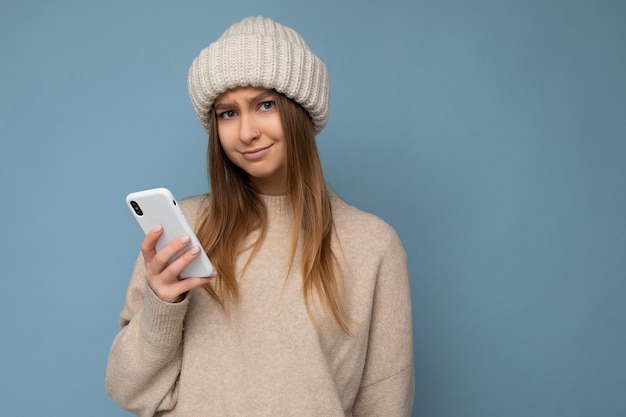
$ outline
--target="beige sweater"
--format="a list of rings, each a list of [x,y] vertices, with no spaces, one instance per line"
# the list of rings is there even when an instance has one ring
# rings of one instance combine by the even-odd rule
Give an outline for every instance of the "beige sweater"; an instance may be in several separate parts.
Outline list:
[[[347,336],[317,302],[311,304],[315,325],[307,314],[298,266],[286,277],[290,244],[290,219],[286,197],[265,197],[268,213],[267,235],[262,247],[239,280],[241,300],[228,316],[202,287],[192,291],[182,303],[171,304],[161,301],[145,284],[143,261],[140,255],[131,279],[120,321],[121,328],[112,345],[106,375],[106,390],[120,406],[142,416],[298,416],[410,416],[413,404],[414,378],[410,292],[405,251],[395,231],[382,220],[348,205],[333,195],[332,202],[337,234],[333,249],[340,259],[344,275],[344,289],[352,336]],[[180,203],[190,223],[194,226],[203,198],[195,197]],[[249,251],[238,257],[238,268],[244,267]],[[299,266],[300,258],[297,253],[294,265]]]

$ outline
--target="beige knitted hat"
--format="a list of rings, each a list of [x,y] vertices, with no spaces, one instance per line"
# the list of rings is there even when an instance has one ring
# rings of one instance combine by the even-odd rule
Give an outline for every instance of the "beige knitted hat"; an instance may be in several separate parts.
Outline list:
[[[193,107],[205,130],[209,132],[209,115],[215,100],[220,94],[232,88],[247,86],[261,87],[277,91],[297,102],[307,110],[312,120],[315,131],[319,133],[327,123],[329,102],[329,79],[325,65],[317,56],[313,54],[301,36],[292,29],[281,25],[268,18],[260,17],[248,17],[232,26],[216,41],[203,50],[193,62],[188,75],[188,90]]]

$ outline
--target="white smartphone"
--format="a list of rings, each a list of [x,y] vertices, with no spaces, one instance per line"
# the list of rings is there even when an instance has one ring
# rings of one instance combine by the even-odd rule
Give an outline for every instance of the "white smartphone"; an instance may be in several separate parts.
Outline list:
[[[215,270],[208,257],[177,203],[172,193],[167,188],[157,188],[130,193],[126,198],[126,202],[145,235],[155,226],[159,225],[163,226],[163,233],[156,245],[157,252],[171,242],[183,235],[188,235],[192,241],[187,248],[178,253],[170,262],[171,263],[191,247],[196,246],[201,248],[201,254],[189,264],[181,273],[179,278],[202,277],[208,277],[214,274]]]

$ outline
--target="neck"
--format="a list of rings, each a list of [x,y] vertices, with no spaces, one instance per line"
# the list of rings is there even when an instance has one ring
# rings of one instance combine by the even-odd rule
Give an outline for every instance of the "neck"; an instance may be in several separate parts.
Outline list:
[[[276,179],[254,178],[253,177],[252,181],[255,187],[256,187],[260,194],[270,196],[278,196],[285,195],[286,191],[284,181]]]

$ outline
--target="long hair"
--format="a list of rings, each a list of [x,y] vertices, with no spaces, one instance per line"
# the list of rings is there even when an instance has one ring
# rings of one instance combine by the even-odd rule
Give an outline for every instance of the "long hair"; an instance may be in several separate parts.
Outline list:
[[[307,112],[297,103],[274,91],[274,99],[282,122],[286,145],[286,156],[283,168],[284,182],[292,211],[292,231],[289,270],[292,269],[299,239],[302,235],[302,258],[301,271],[303,279],[302,287],[307,310],[311,319],[310,301],[313,294],[317,295],[324,310],[331,313],[344,332],[350,334],[342,292],[342,279],[340,267],[331,247],[334,225],[329,194],[324,178],[316,143],[313,125]],[[232,162],[226,155],[220,143],[215,111],[211,111],[208,151],[208,172],[211,188],[211,201],[196,232],[200,241],[215,267],[218,274],[213,285],[204,284],[206,290],[226,311],[231,303],[237,302],[239,294],[235,268],[236,258],[243,249],[244,240],[250,232],[258,229],[260,233],[248,261],[256,254],[265,236],[267,215],[265,206],[247,173]]]

